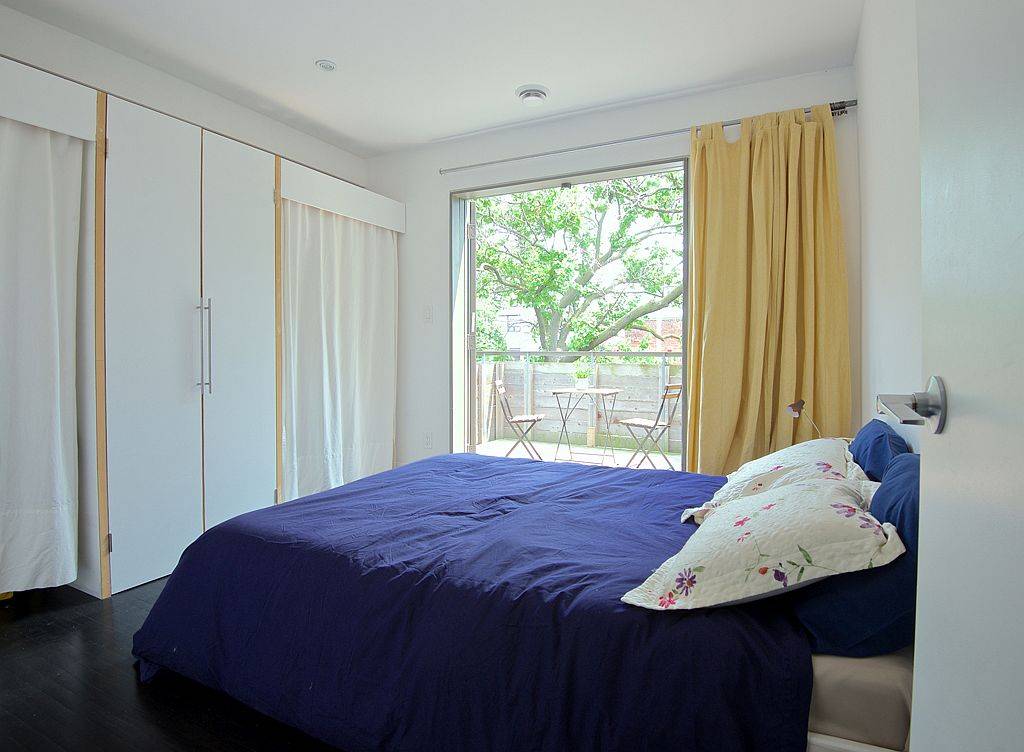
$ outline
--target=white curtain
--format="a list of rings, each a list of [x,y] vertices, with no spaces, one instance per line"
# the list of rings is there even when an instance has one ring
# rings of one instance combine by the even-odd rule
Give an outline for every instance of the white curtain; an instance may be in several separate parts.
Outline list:
[[[61,585],[75,580],[77,565],[76,541],[78,480],[77,451],[76,353],[77,275],[85,141],[7,119],[0,119],[0,359],[0,592]]]
[[[394,455],[397,365],[396,336],[397,233],[286,199],[283,203],[283,328],[284,494],[288,500],[336,486],[392,467]]]

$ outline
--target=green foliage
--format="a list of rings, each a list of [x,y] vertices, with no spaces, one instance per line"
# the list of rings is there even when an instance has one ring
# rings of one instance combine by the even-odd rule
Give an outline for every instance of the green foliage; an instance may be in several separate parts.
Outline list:
[[[535,338],[542,350],[591,350],[628,329],[641,329],[656,335],[644,325],[644,318],[657,310],[681,303],[684,290],[684,172],[679,171],[580,185],[564,189],[553,188],[476,200],[477,220],[477,274],[478,330],[493,325],[494,315],[503,305],[530,308],[536,317]],[[480,300],[493,304],[493,312],[480,312]]]
[[[499,301],[492,298],[478,298],[476,305],[477,316],[476,325],[476,349],[482,351],[503,351],[509,349],[504,334],[495,323],[496,316],[500,309]]]

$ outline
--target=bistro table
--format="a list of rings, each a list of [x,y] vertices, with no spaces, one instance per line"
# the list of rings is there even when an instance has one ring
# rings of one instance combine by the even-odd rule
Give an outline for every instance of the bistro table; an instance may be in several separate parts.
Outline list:
[[[573,388],[556,389],[551,392],[555,398],[561,421],[561,426],[556,447],[554,459],[558,462],[563,436],[569,453],[569,461],[591,462],[595,464],[605,464],[605,460],[610,456],[613,467],[616,463],[614,449],[611,445],[610,427],[617,397],[624,390],[616,387],[586,388],[587,389]],[[573,413],[586,397],[599,413],[596,426],[597,432],[601,433],[601,416],[603,416],[605,442],[600,446],[601,452],[583,452],[578,449],[574,450],[569,438],[567,423]],[[581,459],[583,458],[600,458],[598,459]]]

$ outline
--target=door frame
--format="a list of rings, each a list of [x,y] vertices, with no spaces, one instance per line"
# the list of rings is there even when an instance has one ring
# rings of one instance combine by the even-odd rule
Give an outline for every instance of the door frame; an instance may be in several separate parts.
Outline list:
[[[525,192],[559,186],[568,181],[576,184],[598,182],[619,178],[681,170],[686,174],[684,208],[687,227],[687,255],[684,259],[684,274],[689,274],[690,222],[690,169],[688,155],[562,174],[544,176],[529,180],[475,186],[450,191],[449,242],[449,301],[451,306],[449,324],[449,394],[450,398],[449,451],[475,452],[475,444],[471,444],[476,406],[476,389],[469,387],[475,377],[476,339],[476,277],[475,198]],[[463,387],[461,395],[456,395],[457,356],[462,359],[461,366]],[[688,318],[685,306],[683,312],[683,331],[685,335]],[[687,407],[685,389],[681,406],[684,411]],[[685,379],[686,358],[684,353],[683,363]]]

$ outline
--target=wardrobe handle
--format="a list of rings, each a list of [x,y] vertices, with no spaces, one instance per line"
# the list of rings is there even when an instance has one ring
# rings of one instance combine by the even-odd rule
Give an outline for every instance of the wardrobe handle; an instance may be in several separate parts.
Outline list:
[[[212,298],[207,298],[206,313],[207,334],[206,338],[207,356],[207,393],[212,395],[212,377],[213,373],[212,362]]]
[[[205,367],[205,349],[204,307],[202,304],[202,299],[199,304],[194,308],[199,311],[199,327],[200,349],[200,379],[196,384],[202,391],[205,387],[206,382]]]

